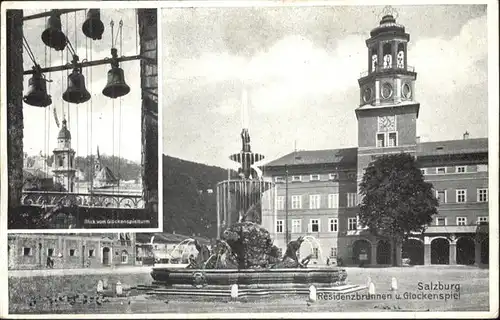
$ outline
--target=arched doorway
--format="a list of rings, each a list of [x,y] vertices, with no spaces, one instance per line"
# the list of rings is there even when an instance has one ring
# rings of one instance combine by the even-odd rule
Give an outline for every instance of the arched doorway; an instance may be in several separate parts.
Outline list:
[[[431,264],[449,264],[449,241],[443,238],[438,238],[431,241]]]
[[[456,247],[456,258],[457,264],[468,265],[472,265],[474,264],[475,256],[475,245],[474,240],[469,237],[462,237],[458,239]]]
[[[402,250],[402,258],[406,258],[410,260],[410,265],[423,265],[424,263],[424,246],[423,242],[416,239],[408,239],[403,243]]]
[[[387,265],[391,263],[391,246],[388,240],[380,240],[377,245],[377,254],[376,258],[377,264],[383,265]]]
[[[103,265],[109,265],[110,263],[111,258],[110,255],[110,248],[108,247],[104,247],[102,251],[103,255],[102,257]]]
[[[356,240],[353,245],[353,255],[352,259],[354,264],[362,265],[370,263],[371,259],[371,243],[366,240],[362,239],[360,240]]]
[[[486,237],[481,243],[481,264],[489,264],[489,241]]]

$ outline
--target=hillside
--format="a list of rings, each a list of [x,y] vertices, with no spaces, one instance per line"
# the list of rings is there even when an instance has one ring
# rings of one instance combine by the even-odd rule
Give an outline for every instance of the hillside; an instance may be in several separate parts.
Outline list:
[[[218,182],[226,180],[228,174],[227,169],[202,164],[163,155],[163,224],[164,232],[174,232],[190,236],[194,234],[206,237],[212,238],[216,236],[217,225],[216,206],[216,187]],[[231,172],[232,176],[236,176],[236,172]],[[210,188],[213,192],[211,193],[207,192]]]

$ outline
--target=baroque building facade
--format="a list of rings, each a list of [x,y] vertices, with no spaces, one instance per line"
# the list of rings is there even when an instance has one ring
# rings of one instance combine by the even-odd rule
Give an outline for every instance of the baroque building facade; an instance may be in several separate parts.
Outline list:
[[[410,37],[404,26],[396,22],[393,16],[389,14],[383,17],[379,25],[370,31],[370,38],[366,40],[368,52],[368,71],[362,74],[358,81],[360,90],[360,104],[355,110],[358,123],[358,147],[338,149],[294,152],[266,164],[266,177],[272,177],[277,186],[275,210],[263,210],[263,226],[272,232],[277,246],[284,250],[286,241],[303,236],[305,241],[301,248],[301,255],[314,254],[313,263],[324,264],[326,260],[339,262],[346,265],[385,265],[406,263],[415,264],[487,264],[489,246],[486,231],[488,218],[488,138],[470,139],[467,131],[460,140],[420,142],[415,131],[420,105],[415,99],[415,83],[417,76],[415,69],[407,64],[407,48]],[[433,222],[423,234],[415,234],[399,247],[394,261],[390,251],[395,244],[392,239],[375,237],[357,223],[359,184],[366,168],[378,155],[401,153],[410,153],[415,157],[426,181],[432,183],[440,204]]]
[[[8,264],[9,270],[35,269],[55,268],[56,269],[89,268],[135,265],[136,257],[136,242],[134,233],[92,233],[84,234],[81,233],[77,234],[8,234]],[[53,266],[49,265],[48,260],[53,260]]]

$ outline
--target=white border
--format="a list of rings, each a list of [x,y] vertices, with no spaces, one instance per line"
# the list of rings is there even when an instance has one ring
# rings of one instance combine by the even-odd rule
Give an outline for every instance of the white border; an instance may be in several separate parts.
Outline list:
[[[370,2],[357,0],[349,1],[344,0],[334,1],[307,1],[303,0],[268,1],[143,1],[75,2],[71,1],[61,2],[36,2],[2,3],[1,21],[5,21],[5,9],[9,9],[38,6],[64,8],[110,7],[133,8],[190,7],[238,7],[259,6],[263,7],[278,6],[350,5],[406,5],[415,4],[419,5],[454,4],[472,4],[473,1],[458,0],[454,1],[445,0],[440,2],[426,0],[420,1],[414,1],[402,0],[398,1]],[[498,2],[491,0],[475,2],[475,4],[487,4],[488,26],[488,68],[489,77],[488,82],[489,130],[489,190],[498,191],[498,163],[499,158],[498,137],[498,85]],[[489,197],[490,237],[490,271],[489,275],[490,287],[490,312],[412,312],[390,313],[391,318],[489,318],[498,316],[498,271],[498,241],[498,197]],[[284,317],[297,319],[342,317],[347,318],[385,318],[390,314],[382,312],[336,312],[334,313],[268,313],[250,314],[246,313],[192,314],[139,314],[140,318],[173,318],[186,319],[203,317],[208,318],[247,318],[251,315],[254,318]],[[5,152],[1,152],[0,158],[2,186],[0,190],[2,199],[7,199],[6,177],[7,173]],[[24,318],[31,319],[35,318],[54,319],[68,318],[68,314],[54,315],[27,315],[9,316],[13,318]],[[0,145],[2,150],[6,150],[6,134],[3,123],[4,112],[3,107],[1,111],[0,134]],[[4,76],[6,59],[3,53],[5,49],[5,28],[2,28],[2,41],[1,71]],[[5,212],[6,202],[2,200],[2,216],[0,223],[2,234],[6,231],[6,216]],[[138,315],[130,314],[110,315],[98,315],[103,318],[113,318],[136,319]],[[0,315],[7,315],[8,299],[1,299]],[[3,289],[2,295],[7,292],[7,276],[0,277],[0,284]],[[83,319],[96,316],[97,314],[83,315],[70,315],[75,319]],[[3,262],[0,266],[1,275],[7,275],[7,264]],[[0,241],[0,252],[6,252],[6,241]],[[2,101],[5,97],[5,90],[0,90]],[[161,19],[161,12],[157,12],[159,26]],[[162,88],[161,73],[160,67],[159,76],[159,83]],[[161,61],[161,48],[157,53]],[[161,39],[161,32],[159,27],[158,38]],[[162,195],[159,188],[159,202]],[[79,231],[75,228],[72,232]],[[159,204],[159,210],[163,207]],[[134,229],[135,233],[140,229]],[[159,92],[161,98],[161,88]],[[490,194],[499,194],[495,192]]]

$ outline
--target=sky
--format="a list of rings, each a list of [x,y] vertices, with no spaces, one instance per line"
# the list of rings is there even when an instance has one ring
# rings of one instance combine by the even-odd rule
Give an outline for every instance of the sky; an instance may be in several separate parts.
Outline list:
[[[42,153],[51,155],[57,143],[58,128],[54,116],[55,108],[60,125],[64,116],[68,122],[68,127],[72,136],[71,146],[76,152],[76,156],[84,156],[95,153],[98,145],[100,154],[119,156],[137,162],[141,162],[141,109],[140,64],[138,60],[121,62],[120,66],[124,71],[125,81],[131,89],[128,95],[121,98],[113,99],[103,96],[102,91],[107,83],[107,72],[111,68],[110,64],[83,68],[86,86],[92,97],[90,101],[80,104],[67,103],[62,98],[62,93],[66,91],[68,75],[72,70],[47,73],[46,77],[54,82],[46,83],[53,102],[48,108],[33,107],[24,103],[24,151],[31,155]],[[110,21],[114,22],[114,33],[117,40],[115,46],[118,50],[118,56],[129,56],[139,54],[136,20],[135,9],[101,9],[101,17],[105,30],[101,40],[91,40],[82,33],[82,25],[86,18],[85,10],[62,15],[62,28],[81,60],[98,60],[111,57],[111,30]],[[45,18],[24,21],[24,34],[38,64],[42,67],[64,65],[72,60],[68,50],[56,51],[46,46],[40,38],[46,24]],[[25,49],[23,55],[25,71],[31,69],[33,65]],[[123,20],[123,41],[120,48],[120,36],[116,37],[120,20]],[[24,95],[28,90],[28,82],[31,76],[24,75]],[[24,10],[25,16],[42,12],[46,10]]]
[[[338,6],[282,7],[197,8],[164,8],[162,12],[163,76],[163,153],[174,157],[222,167],[236,167],[227,157],[241,150],[240,132],[242,127],[241,112],[243,87],[247,91],[248,121],[253,151],[266,155],[267,162],[294,151],[341,148],[357,146],[357,124],[354,110],[359,104],[358,76],[368,68],[368,50],[365,43],[371,29],[378,25],[382,15],[383,6]],[[487,71],[487,22],[485,5],[422,5],[418,6],[393,6],[397,13],[397,22],[404,25],[410,36],[408,51],[408,64],[415,67],[417,76],[414,98],[421,104],[416,134],[424,141],[459,140],[467,130],[472,138],[487,137],[488,128]]]

